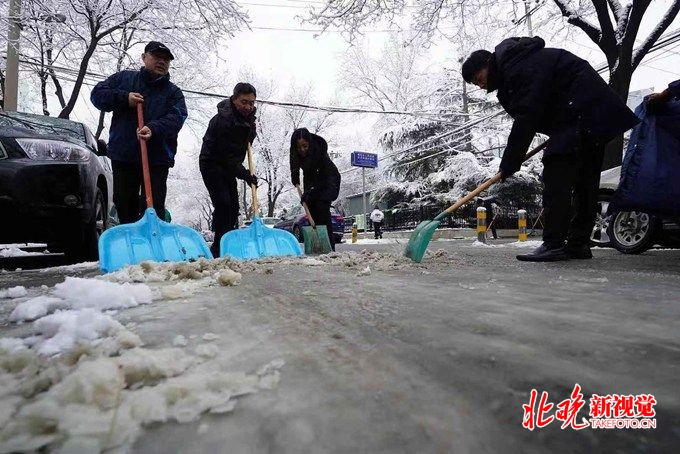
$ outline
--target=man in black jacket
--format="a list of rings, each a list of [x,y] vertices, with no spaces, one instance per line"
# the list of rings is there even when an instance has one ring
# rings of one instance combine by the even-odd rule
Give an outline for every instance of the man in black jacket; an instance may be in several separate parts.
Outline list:
[[[212,229],[215,235],[211,250],[214,257],[219,257],[220,241],[225,233],[237,228],[239,210],[237,178],[245,181],[249,184],[257,185],[257,178],[248,171],[243,164],[248,146],[256,138],[255,113],[256,90],[251,84],[242,82],[235,85],[231,98],[221,101],[217,106],[218,112],[210,121],[204,137],[199,159],[199,167],[214,208],[212,224]]]
[[[498,90],[498,100],[514,121],[502,159],[500,169],[503,181],[519,170],[526,152],[535,134],[540,133],[550,136],[550,141],[544,153],[543,200],[545,223],[542,245],[532,253],[516,256],[521,261],[550,261],[592,258],[588,240],[595,221],[598,189],[605,145],[614,137],[633,127],[639,120],[597,73],[588,62],[562,49],[546,48],[542,38],[510,38],[500,42],[493,53],[483,50],[474,51],[462,66],[464,80],[490,92]],[[572,197],[575,204],[572,218]]]
[[[138,71],[121,71],[98,83],[91,92],[91,102],[100,110],[114,112],[110,129],[107,155],[112,160],[113,178],[113,196],[121,225],[139,220],[146,206],[140,207],[140,191],[143,185],[139,140],[145,140],[147,144],[151,181],[151,188],[155,211],[160,219],[164,219],[167,188],[166,184],[170,167],[174,165],[177,148],[177,137],[188,115],[183,92],[170,81],[169,66],[174,57],[168,48],[160,42],[152,41],[146,45],[142,59],[145,65]],[[145,126],[138,131],[136,104],[143,104]]]

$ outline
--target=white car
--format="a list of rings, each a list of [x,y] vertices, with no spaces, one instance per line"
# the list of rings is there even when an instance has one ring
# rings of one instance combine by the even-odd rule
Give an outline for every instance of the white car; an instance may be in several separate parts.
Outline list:
[[[269,228],[274,228],[274,225],[280,221],[280,219],[279,218],[271,217],[264,217],[260,218],[264,225]],[[247,219],[249,220],[245,220],[243,226],[240,228],[245,228],[250,226],[252,222],[252,219]]]

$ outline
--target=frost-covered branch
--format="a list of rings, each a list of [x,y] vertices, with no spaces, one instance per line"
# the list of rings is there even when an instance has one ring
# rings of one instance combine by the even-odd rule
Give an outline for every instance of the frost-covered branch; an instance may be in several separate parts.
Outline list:
[[[611,10],[614,17],[615,21],[619,22],[620,18],[622,14],[622,6],[619,0],[607,0],[607,2]]]
[[[567,22],[578,27],[585,32],[590,39],[599,46],[602,38],[602,31],[596,26],[588,21],[577,11],[570,7],[567,0],[553,0],[558,7],[563,15],[567,20]]]
[[[655,43],[674,21],[680,11],[680,0],[674,0],[664,16],[655,29],[650,34],[644,42],[634,53],[632,61],[633,70],[637,67]]]

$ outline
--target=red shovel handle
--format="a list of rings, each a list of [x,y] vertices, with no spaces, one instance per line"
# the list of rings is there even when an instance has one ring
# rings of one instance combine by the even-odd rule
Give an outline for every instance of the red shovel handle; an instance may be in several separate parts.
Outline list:
[[[147,208],[153,208],[153,202],[149,169],[148,158],[148,153],[146,141],[140,138],[139,140],[143,172],[144,185]],[[143,105],[139,102],[137,105],[138,129],[140,129],[144,127]]]

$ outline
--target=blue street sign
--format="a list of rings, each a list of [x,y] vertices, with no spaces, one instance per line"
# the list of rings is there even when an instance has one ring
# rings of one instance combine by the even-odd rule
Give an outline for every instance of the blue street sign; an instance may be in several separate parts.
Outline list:
[[[355,151],[351,153],[351,165],[357,167],[376,168],[378,165],[378,158],[377,154],[372,153],[368,153]]]

